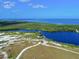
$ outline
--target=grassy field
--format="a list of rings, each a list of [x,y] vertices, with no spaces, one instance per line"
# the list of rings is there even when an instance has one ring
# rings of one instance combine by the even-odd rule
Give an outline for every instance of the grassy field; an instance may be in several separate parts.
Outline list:
[[[77,29],[79,30],[79,25],[58,25],[59,24],[37,23],[37,22],[16,22],[16,23],[15,22],[13,23],[12,22],[10,23],[10,20],[9,23],[6,23],[7,25],[5,25],[5,22],[2,22],[2,26],[0,26],[0,31],[3,31],[3,30],[5,31],[5,30],[16,30],[17,29],[43,30],[43,31],[75,31]],[[12,24],[11,24],[12,23]],[[10,24],[10,25],[9,24]],[[3,26],[4,25],[4,26]]]
[[[74,49],[70,49],[77,52],[79,52],[79,48],[72,48]]]
[[[29,45],[33,45],[34,44],[27,42],[29,41],[25,41],[23,42],[16,42],[16,43],[9,46],[3,49],[5,51],[8,53],[9,59],[15,59],[15,58],[21,51],[23,49],[26,47],[31,46]]]
[[[4,36],[7,35],[11,35],[9,36],[14,37],[18,36],[16,37],[20,36],[17,40],[19,41],[16,41],[12,44],[11,44],[8,46],[0,50],[7,52],[9,59],[15,59],[16,57],[21,51],[23,49],[26,47],[30,46],[34,44],[39,43],[37,42],[33,43],[33,40],[38,39],[37,36],[41,35],[40,34],[36,32],[32,33],[20,32],[2,32],[5,33]],[[4,43],[6,41],[1,41],[0,43]],[[19,39],[21,40],[18,40]],[[27,40],[28,39],[30,40]],[[1,58],[0,57],[0,59],[1,59]]]
[[[68,52],[61,50],[49,47],[41,46],[40,44],[40,46],[33,48],[32,48],[24,53],[21,57],[20,59],[79,59],[79,55]]]
[[[32,32],[34,33],[30,32],[5,32],[5,35],[9,35],[16,36],[14,35],[21,36],[23,38],[27,38],[36,39],[37,37],[38,36],[43,37],[39,35],[41,34],[37,32]]]

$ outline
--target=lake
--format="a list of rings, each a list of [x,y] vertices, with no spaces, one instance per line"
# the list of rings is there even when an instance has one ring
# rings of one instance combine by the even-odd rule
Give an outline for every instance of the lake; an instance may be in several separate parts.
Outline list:
[[[70,44],[79,45],[79,33],[73,32],[67,32],[63,31],[61,32],[42,32],[43,35],[47,38],[51,40],[53,40],[59,42],[66,43]]]
[[[43,35],[48,39],[53,40],[59,42],[66,43],[70,44],[79,45],[79,33],[73,32],[68,32],[64,31],[58,32],[50,32],[37,30],[26,30],[23,29],[19,30],[12,30],[9,32],[18,32],[16,31],[21,32],[39,32],[40,31],[42,35]]]

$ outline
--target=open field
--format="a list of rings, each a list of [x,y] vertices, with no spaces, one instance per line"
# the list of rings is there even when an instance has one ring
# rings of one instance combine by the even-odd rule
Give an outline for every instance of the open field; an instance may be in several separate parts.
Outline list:
[[[40,46],[42,45],[38,46],[34,48],[32,48],[27,51],[22,55],[20,59],[79,59],[79,55],[72,53],[61,50],[54,48],[42,46]]]
[[[5,25],[5,24],[6,21],[3,21],[0,27],[0,31],[10,30],[23,29],[37,30],[50,31],[75,31],[77,28],[79,31],[79,25],[64,25],[52,24],[44,23],[30,22],[20,22],[16,21],[18,22],[13,22],[13,23],[9,21],[9,22],[6,23],[7,25]],[[9,23],[10,25],[8,25]],[[12,23],[13,24],[11,24],[11,23]],[[4,25],[4,26],[3,27],[3,25]]]
[[[40,45],[34,48],[32,48],[28,50],[21,55],[21,59],[27,59],[25,58],[30,59],[69,59],[67,58],[74,59],[79,59],[79,58],[78,54],[75,54],[71,52],[67,51],[60,49],[62,50],[55,48],[51,47],[47,47]],[[2,51],[7,52],[9,59],[15,59],[23,49],[33,45],[39,42],[40,40],[40,42],[44,41],[42,40],[46,38],[41,38],[39,40],[37,36],[41,35],[40,34],[36,32],[37,33],[31,33],[17,32],[6,32],[5,35],[11,35],[11,37],[15,36],[14,37],[18,36],[16,37],[21,36],[18,38],[22,40],[16,41],[15,40],[14,44],[10,44],[10,45],[2,49]],[[63,47],[62,44],[54,42],[55,41],[49,41],[51,40],[47,41],[48,43],[47,44],[55,46],[58,46],[59,44],[62,45],[58,47],[62,48]],[[69,46],[68,47],[64,47],[64,48],[79,52],[79,48],[78,50],[77,47],[72,47],[68,48]],[[35,38],[35,40],[38,39],[39,41],[34,41]],[[52,42],[53,42],[53,44],[49,43]],[[28,40],[26,39],[31,38]]]
[[[77,46],[70,44],[61,43],[53,41],[48,41],[47,45],[48,43],[48,45],[59,46],[57,47],[63,48],[74,51],[79,53],[79,46]]]
[[[18,32],[1,32],[0,35],[0,40],[3,40],[1,41],[0,42],[1,46],[0,47],[1,47],[0,51],[2,52],[6,52],[8,56],[9,59],[15,59],[16,57],[21,51],[23,49],[26,47],[31,46],[37,43],[38,43],[38,42],[40,39],[39,40],[37,36],[39,36],[39,33],[36,32],[32,33]],[[2,54],[2,53],[1,52],[1,54]]]
[[[3,49],[5,51],[8,53],[8,57],[12,59],[16,59],[15,58],[20,52],[20,51],[26,47],[31,46],[29,45],[33,45],[34,44],[27,42],[29,41],[24,41],[20,42],[16,42],[16,43],[9,46]]]
[[[77,52],[79,52],[79,48],[73,48],[75,49],[70,49]]]

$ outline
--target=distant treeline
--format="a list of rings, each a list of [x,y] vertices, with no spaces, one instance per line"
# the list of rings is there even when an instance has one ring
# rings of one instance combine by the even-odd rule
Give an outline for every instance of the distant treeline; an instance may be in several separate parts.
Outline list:
[[[23,23],[25,22],[17,21],[0,21],[0,26],[3,26],[15,24]]]
[[[50,32],[55,31],[75,31],[76,29],[79,30],[79,25],[65,25],[51,24],[45,23],[31,22],[24,22],[18,21],[20,22],[15,21],[11,22],[13,21],[9,22],[11,21],[3,21],[5,22],[0,22],[0,31],[13,30],[20,29],[24,29],[37,30],[50,31]]]

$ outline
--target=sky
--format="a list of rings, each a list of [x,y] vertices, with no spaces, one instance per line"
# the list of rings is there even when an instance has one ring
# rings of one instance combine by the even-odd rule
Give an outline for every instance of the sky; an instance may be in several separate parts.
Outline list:
[[[12,19],[27,19],[38,18],[36,19],[43,18],[79,18],[79,0],[0,0],[0,19],[7,19],[5,18]]]

